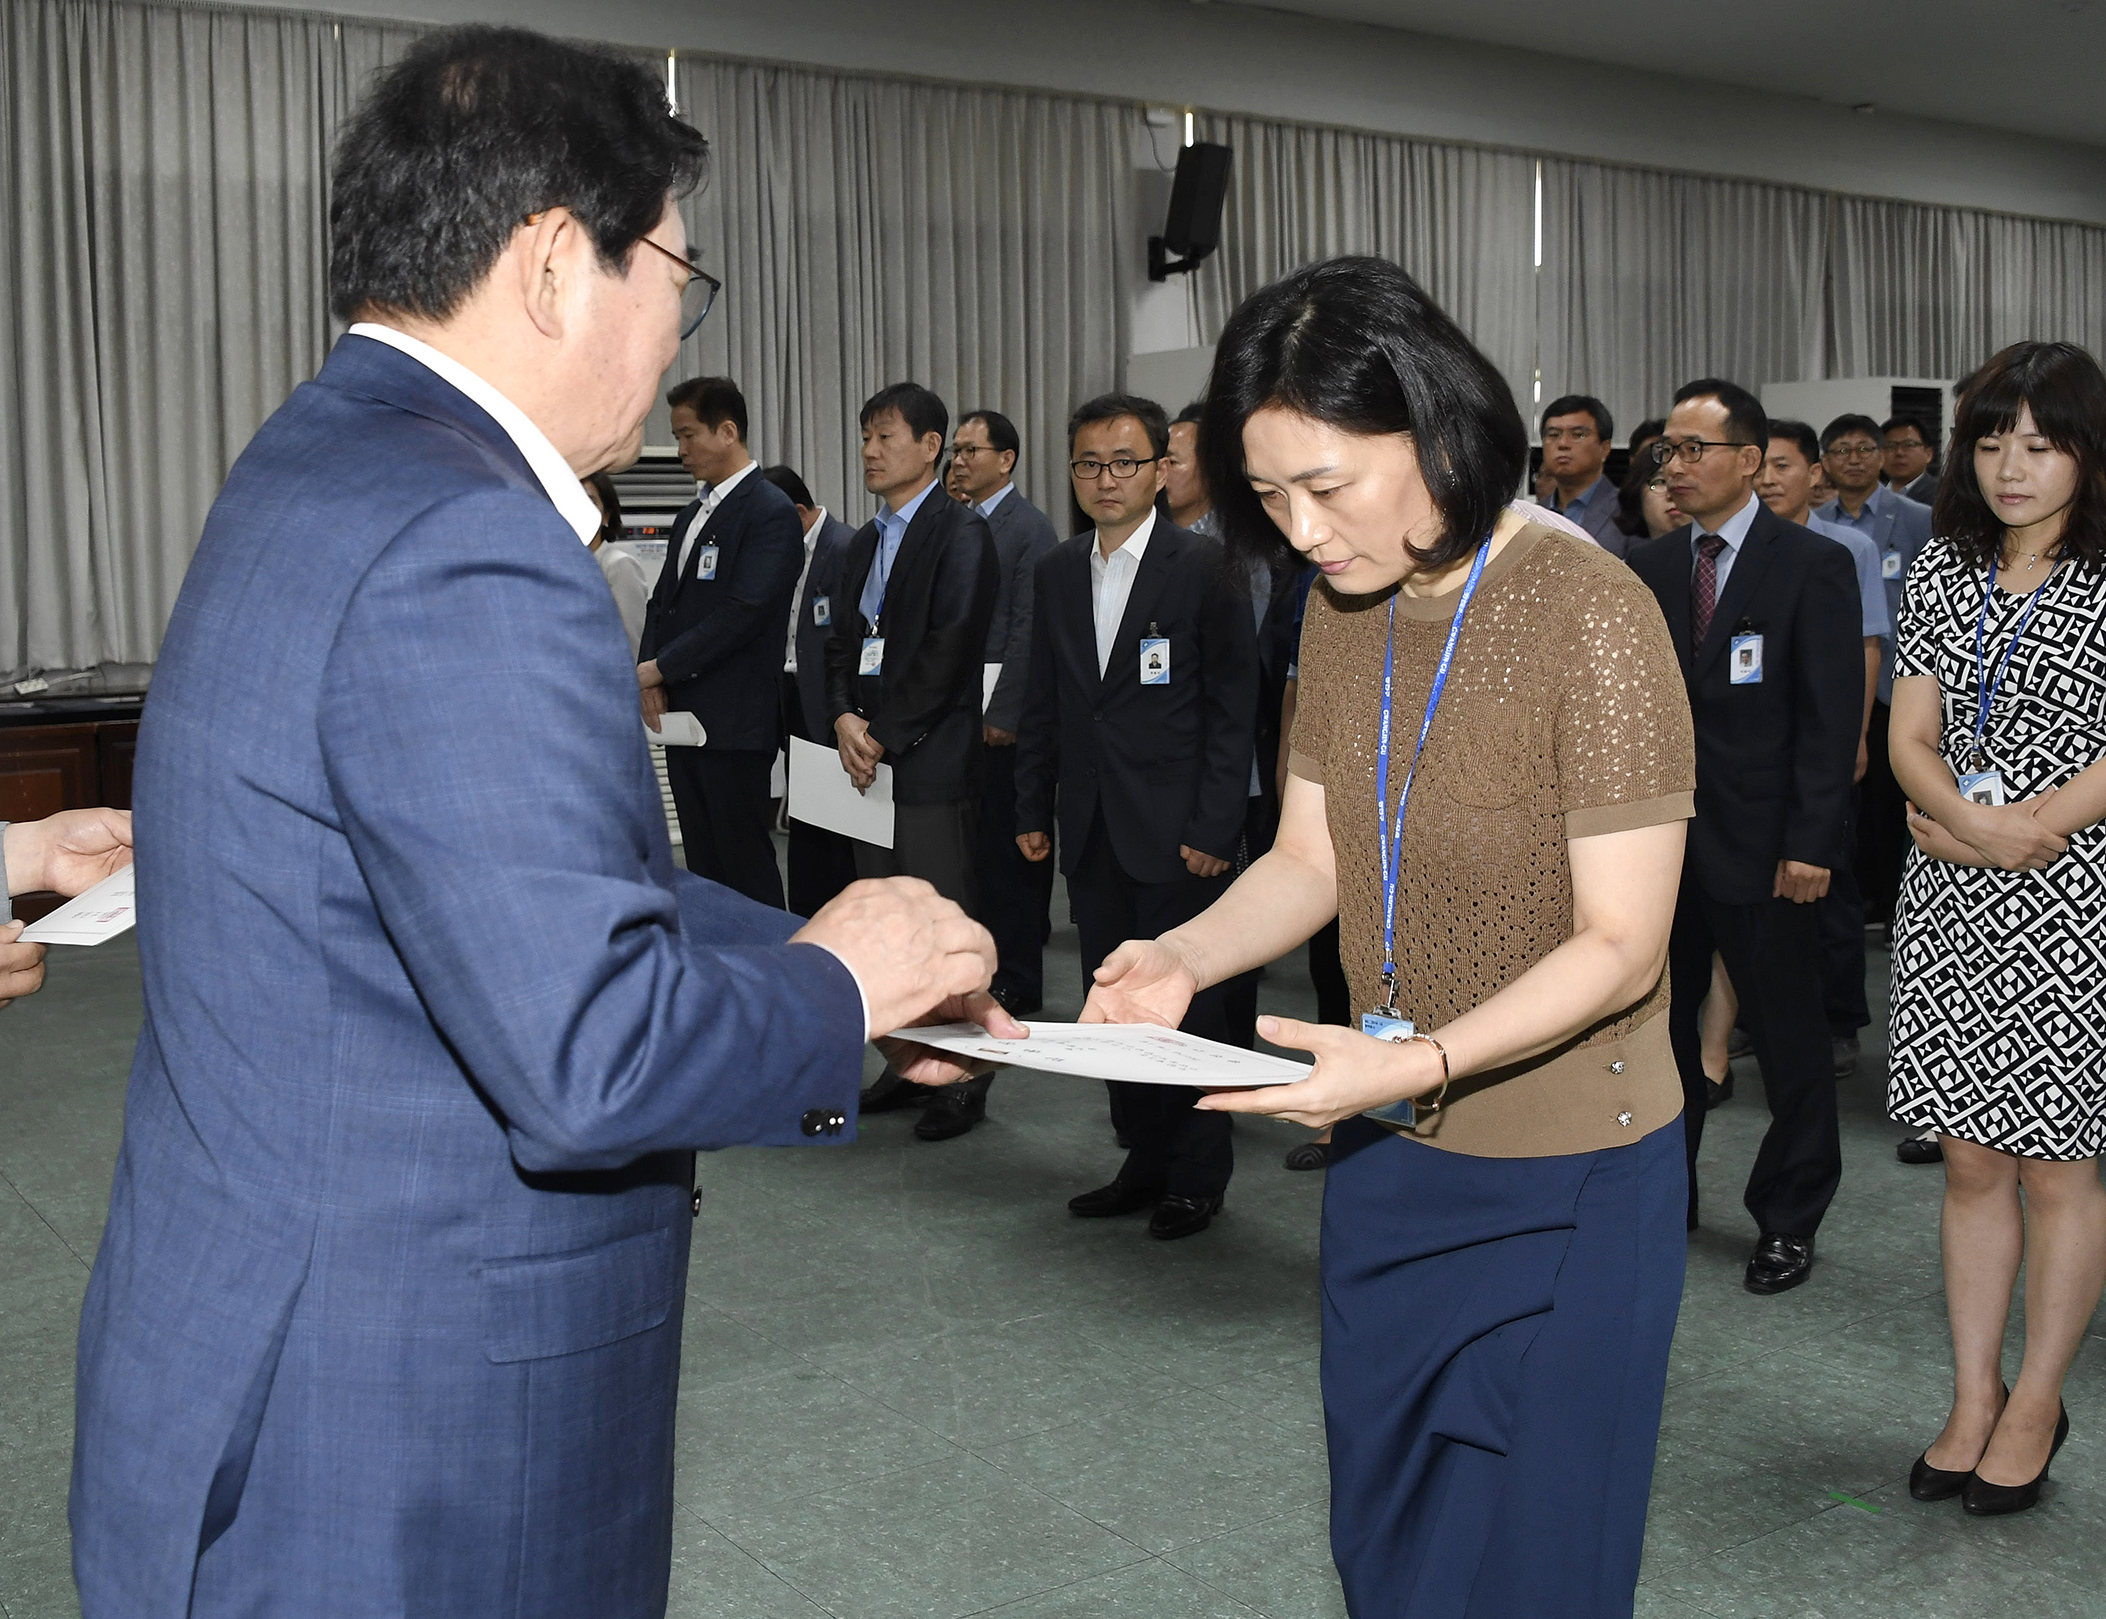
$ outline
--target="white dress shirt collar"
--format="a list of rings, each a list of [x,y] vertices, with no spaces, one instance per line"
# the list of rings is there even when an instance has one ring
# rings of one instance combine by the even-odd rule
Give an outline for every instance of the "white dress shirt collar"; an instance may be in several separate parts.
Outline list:
[[[815,547],[817,535],[823,528],[828,516],[827,510],[823,506],[815,509],[814,518],[804,532],[803,542],[808,555]]]
[[[983,517],[991,518],[995,511],[1012,492],[1014,488],[1013,482],[1004,485],[978,504],[977,509]]]
[[[702,492],[705,505],[711,512],[736,487],[757,469],[757,463],[750,458],[740,469],[717,483],[710,485]]]
[[[1100,676],[1105,674],[1133,586],[1155,524],[1156,514],[1152,508],[1133,533],[1106,558],[1096,535],[1091,534],[1090,557],[1093,621]]]
[[[384,343],[425,366],[487,413],[511,439],[560,514],[583,542],[589,543],[602,527],[602,515],[567,462],[531,420],[496,388],[461,363],[420,340],[376,322],[361,321],[349,327],[349,334]]]

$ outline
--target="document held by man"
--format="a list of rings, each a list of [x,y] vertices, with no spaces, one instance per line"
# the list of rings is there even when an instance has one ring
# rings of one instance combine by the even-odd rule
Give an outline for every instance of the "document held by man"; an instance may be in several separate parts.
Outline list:
[[[978,1059],[1084,1078],[1191,1086],[1246,1087],[1292,1083],[1308,1076],[1311,1065],[1231,1046],[1156,1025],[1078,1024],[1027,1021],[1028,1040],[997,1040],[976,1024],[960,1022],[899,1030],[898,1037]]]
[[[789,746],[788,814],[793,818],[879,847],[892,848],[895,822],[891,767],[880,762],[875,768],[875,779],[867,791],[859,791],[849,776],[837,750],[792,737]]]
[[[669,711],[659,715],[659,728],[654,732],[647,723],[645,727],[647,741],[654,745],[700,747],[706,743],[706,732],[695,716],[688,711]]]
[[[127,865],[26,928],[19,937],[22,942],[84,946],[97,945],[135,926],[134,889],[135,867]]]

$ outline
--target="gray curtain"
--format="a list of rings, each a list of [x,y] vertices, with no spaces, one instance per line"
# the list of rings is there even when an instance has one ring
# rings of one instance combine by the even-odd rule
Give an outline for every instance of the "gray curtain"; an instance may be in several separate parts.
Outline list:
[[[1199,120],[1198,137],[1229,144],[1234,153],[1222,244],[1216,258],[1190,279],[1201,340],[1213,343],[1233,308],[1257,288],[1301,265],[1348,252],[1390,257],[1413,275],[1498,366],[1525,405],[1536,358],[1536,305],[1530,267],[1532,161],[1523,155],[1249,118],[1210,115]]]
[[[0,143],[0,220],[7,268],[0,285],[0,593],[0,668],[151,659],[204,516],[232,459],[287,391],[316,370],[330,340],[325,294],[327,145],[371,71],[415,35],[386,27],[338,27],[326,19],[112,4],[104,0],[12,0],[0,10],[0,66],[7,88]]]
[[[822,503],[857,524],[875,509],[862,484],[856,417],[861,402],[887,383],[913,379],[937,390],[953,412],[992,407],[1013,418],[1024,440],[1017,483],[1063,527],[1068,504],[1064,426],[1073,403],[1116,386],[1127,342],[1131,288],[1143,249],[1133,237],[1128,204],[1140,112],[1114,103],[701,60],[678,63],[682,114],[709,136],[717,158],[711,184],[687,206],[689,232],[725,285],[719,307],[681,353],[681,371],[731,374],[748,397],[754,454],[797,466]]]
[[[1566,393],[1593,394],[1609,406],[1621,437],[1643,417],[1663,413],[1679,383],[1713,374],[1748,385],[1823,377],[1826,351],[1824,287],[1829,230],[1825,196],[1792,188],[1547,159],[1542,162],[1543,262],[1537,274],[1542,405]]]
[[[2098,355],[2106,345],[2106,229],[2085,225],[1854,198],[1836,198],[1833,273],[1834,336],[1829,375],[1963,376],[1994,351],[2023,338],[2053,338],[2078,342]]]

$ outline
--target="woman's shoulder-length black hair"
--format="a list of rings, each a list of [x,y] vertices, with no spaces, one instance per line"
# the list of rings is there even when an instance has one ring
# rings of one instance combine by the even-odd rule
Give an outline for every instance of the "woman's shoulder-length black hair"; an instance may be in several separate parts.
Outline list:
[[[2065,520],[2059,553],[2093,570],[2106,564],[2106,377],[2096,359],[2083,348],[2067,342],[2024,341],[2001,350],[1969,379],[1957,404],[1950,446],[1934,499],[1933,526],[1971,566],[1987,569],[1999,556],[2006,528],[1981,491],[1972,454],[1978,440],[2010,432],[2027,406],[2040,433],[2078,463],[2077,488]]]
[[[1272,405],[1357,435],[1410,434],[1430,494],[1445,523],[1432,546],[1412,549],[1420,567],[1437,571],[1464,557],[1487,535],[1520,484],[1528,457],[1528,434],[1506,380],[1404,269],[1380,257],[1348,255],[1305,267],[1257,291],[1232,314],[1218,344],[1198,434],[1208,487],[1232,552],[1253,560],[1276,560],[1286,552],[1285,540],[1250,486],[1244,466],[1243,428],[1254,412]]]

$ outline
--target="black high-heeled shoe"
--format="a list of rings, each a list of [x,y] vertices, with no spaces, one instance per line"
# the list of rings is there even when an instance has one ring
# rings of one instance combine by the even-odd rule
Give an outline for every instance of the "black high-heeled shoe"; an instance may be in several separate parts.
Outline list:
[[[1981,1479],[1978,1474],[1971,1474],[1966,1480],[1961,1493],[1962,1508],[1971,1515],[2004,1515],[2028,1510],[2037,1504],[2041,1487],[2056,1454],[2068,1439],[2069,1421],[2066,1405],[2061,1408],[2047,1463],[2033,1480],[2018,1486],[2002,1486]]]
[[[1913,1499],[1923,1502],[1934,1502],[1949,1499],[1960,1494],[1972,1474],[1971,1470],[1943,1470],[1927,1464],[1927,1450],[1913,1463],[1908,1482],[1909,1493]],[[2009,1396],[2008,1385],[2003,1385],[2003,1397],[2007,1404]]]

